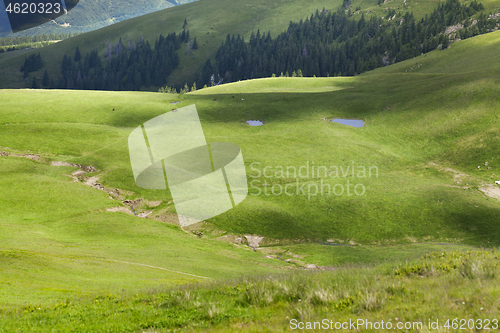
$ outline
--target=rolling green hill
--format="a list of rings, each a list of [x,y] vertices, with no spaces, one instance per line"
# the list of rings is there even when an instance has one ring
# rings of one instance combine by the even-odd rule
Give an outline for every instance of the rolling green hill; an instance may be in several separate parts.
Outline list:
[[[252,31],[271,31],[271,35],[275,37],[287,28],[290,21],[297,22],[310,16],[314,11],[324,8],[328,10],[336,10],[343,4],[339,1],[329,2],[318,0],[306,2],[294,0],[268,2],[259,0],[249,2],[222,0],[202,0],[117,23],[111,26],[63,41],[42,50],[25,50],[17,51],[12,54],[0,54],[0,73],[4,79],[0,81],[0,88],[18,88],[31,87],[31,80],[23,80],[23,75],[19,70],[26,56],[40,51],[45,63],[44,68],[34,74],[40,81],[46,69],[52,77],[59,78],[63,55],[73,56],[77,45],[83,55],[97,48],[100,55],[104,55],[109,44],[122,39],[126,45],[129,40],[137,41],[141,34],[153,44],[159,34],[165,35],[171,32],[181,32],[185,17],[187,20],[191,38],[197,37],[199,49],[186,54],[184,45],[179,52],[180,64],[169,79],[168,84],[182,85],[187,81],[192,81],[195,75],[201,72],[203,66],[208,58],[213,58],[227,34],[239,34],[248,39]],[[363,0],[351,3],[351,8],[362,7],[354,14],[361,16],[361,14],[383,16],[391,9],[404,13],[410,10],[418,18],[432,11],[439,2],[428,0],[419,2],[394,0],[388,1],[383,6],[374,0]],[[496,11],[495,2],[485,0],[485,12]]]
[[[20,266],[2,266],[11,283],[2,285],[9,304],[61,299],[64,295],[130,288],[136,283],[141,286],[187,281],[184,273],[213,278],[230,277],[252,272],[262,263],[262,274],[288,264],[262,256],[280,253],[293,261],[296,254],[304,256],[302,262],[331,267],[346,262],[379,262],[436,249],[434,243],[491,246],[498,245],[500,207],[493,182],[498,176],[498,70],[496,57],[500,33],[496,32],[457,43],[451,48],[360,76],[345,78],[270,78],[223,85],[182,95],[153,93],[34,90],[1,90],[0,126],[2,151],[1,163],[2,249],[4,255],[34,273],[20,279]],[[150,118],[171,110],[173,101],[180,101],[176,108],[196,103],[207,140],[232,142],[240,145],[246,162],[251,194],[236,208],[195,227],[205,235],[199,240],[175,227],[175,211],[168,192],[140,189],[133,181],[126,143],[131,130]],[[349,173],[326,177],[279,175],[279,168],[313,166],[376,167],[372,176]],[[99,176],[102,186],[122,193],[115,197],[64,177],[77,169],[69,166],[59,167],[49,165],[52,160],[93,166],[100,170],[87,176]],[[249,234],[265,236],[270,249],[255,253],[215,240],[226,232],[236,235]],[[123,207],[122,199],[145,200],[139,211],[153,211],[150,219],[141,219],[118,212],[106,212],[106,208]],[[361,195],[312,193],[321,180],[332,187],[360,184],[366,190]],[[170,277],[139,277],[122,265],[153,265],[162,275],[164,269],[172,271]],[[365,127],[354,128],[321,120],[341,117],[363,119]],[[459,67],[464,56],[481,61],[488,69],[470,67],[470,72]],[[89,266],[97,277],[88,288],[81,266]],[[289,183],[294,195],[271,195]],[[421,249],[380,245],[424,243]],[[264,121],[263,127],[249,127],[244,121],[257,119]],[[32,282],[40,273],[51,281],[51,287],[44,287],[44,277],[37,284]],[[416,61],[428,72],[407,71]],[[321,242],[361,245],[348,247],[324,246]],[[37,154],[41,157],[36,161],[15,155]],[[112,272],[123,269],[126,276],[136,276],[128,280]],[[68,265],[63,274],[56,274],[61,264]],[[440,73],[444,63],[450,68],[446,74]],[[296,187],[309,188],[309,192],[297,192]],[[148,203],[160,200],[160,207]]]
[[[136,332],[211,327],[215,331],[243,329],[262,331],[267,322],[279,332],[286,318],[315,319],[326,313],[348,319],[363,314],[372,319],[384,317],[426,321],[429,316],[485,318],[496,314],[498,252],[440,254],[447,250],[498,246],[500,241],[500,195],[494,181],[500,179],[499,66],[500,31],[454,43],[450,49],[438,51],[354,77],[318,78],[273,78],[235,82],[180,95],[145,92],[118,92],[0,89],[0,270],[0,330],[14,332],[59,330]],[[250,186],[249,196],[234,209],[191,228],[180,229],[168,191],[144,190],[135,185],[128,155],[127,138],[131,130],[157,115],[195,103],[208,142],[233,142],[241,146]],[[45,59],[78,46],[89,49],[119,35],[137,36],[140,32],[152,39],[157,33],[145,18],[136,18],[44,48]],[[166,32],[181,26],[187,6],[201,13],[216,1],[202,1],[145,16],[164,23]],[[191,32],[209,23],[222,32],[237,25],[231,16],[219,21],[216,16],[237,7],[226,1],[227,7],[214,11],[214,17],[202,16],[203,23],[187,16]],[[262,16],[239,21],[242,34],[264,24],[267,28],[285,26],[288,20],[274,21],[268,17],[284,17],[270,11],[260,12]],[[344,269],[324,274],[295,274],[307,264],[328,268],[351,264],[382,264],[376,268]],[[0,75],[13,75],[16,62],[30,53],[18,51],[0,55]],[[326,176],[279,174],[280,168],[311,171],[311,167],[338,167],[338,174]],[[279,9],[298,16],[319,3],[290,2]],[[234,240],[246,234],[266,237],[255,251]],[[209,55],[223,36],[207,30],[203,54]],[[357,129],[325,120],[336,118],[362,119],[365,125]],[[139,213],[153,212],[144,219],[123,213],[130,204]],[[314,192],[327,184],[331,190],[344,188],[343,194]],[[176,289],[175,285],[208,280],[208,284]],[[440,252],[414,262],[401,263],[432,251]],[[97,167],[77,178],[80,165]],[[251,128],[245,121],[262,120],[265,125]],[[259,12],[258,1],[249,4],[249,13]],[[242,279],[245,275],[263,275],[267,277]],[[237,280],[211,285],[211,280]],[[293,274],[273,275],[289,269]]]

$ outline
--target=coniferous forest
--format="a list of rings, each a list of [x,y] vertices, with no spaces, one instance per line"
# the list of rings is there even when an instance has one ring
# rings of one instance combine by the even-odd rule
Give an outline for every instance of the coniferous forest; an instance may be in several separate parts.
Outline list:
[[[498,22],[482,12],[476,20],[471,17],[482,10],[484,6],[475,0],[467,4],[462,4],[457,0],[449,0],[441,4],[430,14],[416,20],[412,13],[400,14],[391,9],[385,18],[352,13],[347,4],[335,12],[322,10],[297,23],[291,22],[287,30],[273,39],[269,33],[253,32],[248,43],[240,36],[228,35],[217,52],[214,61],[207,60],[201,72],[193,78],[186,78],[186,82],[171,88],[184,91],[193,86],[201,87],[247,79],[277,76],[350,76],[411,58],[438,48],[447,48],[451,40],[464,39],[494,30]],[[73,58],[65,55],[61,65],[62,76],[55,81],[51,78],[49,88],[107,90],[137,90],[144,88],[165,86],[171,73],[179,64],[178,51],[182,43],[188,43],[194,51],[198,48],[197,40],[189,38],[189,31],[184,30],[180,33],[170,33],[165,37],[160,35],[153,47],[140,37],[137,45],[131,41],[125,46],[121,39],[114,45],[109,45],[103,58],[95,50],[82,56],[77,48]],[[453,33],[445,33],[446,27],[458,26]],[[160,91],[171,91],[169,87]],[[188,24],[185,20],[183,29]]]
[[[153,47],[140,37],[138,43],[130,42],[125,46],[121,39],[113,46],[109,45],[103,60],[99,56],[96,50],[86,54],[82,62],[78,48],[73,59],[65,54],[61,66],[62,74],[57,83],[56,88],[92,90],[138,90],[142,87],[159,86],[165,84],[168,77],[179,64],[178,54],[176,53],[182,42],[189,38],[189,32],[185,31],[181,34],[171,33],[165,37],[160,35]]]
[[[19,71],[24,72],[24,77],[27,77],[29,72],[35,72],[42,68],[43,66],[43,62],[40,53],[36,54],[33,54],[26,58],[25,59],[24,63],[21,67]]]
[[[436,8],[433,13],[417,21],[410,12],[398,18],[394,10],[390,11],[387,20],[373,16],[367,19],[363,13],[357,21],[352,14],[342,8],[336,12],[318,11],[309,18],[298,23],[290,23],[288,29],[273,40],[269,34],[252,34],[248,44],[239,36],[227,36],[226,40],[217,53],[214,64],[207,60],[203,71],[197,79],[197,86],[205,84],[209,85],[246,79],[285,75],[311,76],[350,76],[374,69],[392,63],[402,61],[435,49],[439,46],[446,48],[449,44],[449,36],[444,34],[446,27],[462,22],[484,8],[482,4],[472,1],[469,5],[460,4],[458,0],[449,0]],[[464,39],[485,32],[495,27],[496,23],[483,14],[473,26],[460,30],[458,38]]]

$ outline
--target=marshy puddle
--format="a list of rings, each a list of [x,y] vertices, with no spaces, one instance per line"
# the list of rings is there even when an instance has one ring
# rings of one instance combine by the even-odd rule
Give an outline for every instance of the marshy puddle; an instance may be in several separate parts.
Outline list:
[[[338,118],[329,120],[330,121],[346,125],[359,128],[364,126],[364,122],[362,120],[350,119],[343,119]]]
[[[258,126],[263,125],[263,122],[258,120],[250,120],[245,122],[251,126]]]

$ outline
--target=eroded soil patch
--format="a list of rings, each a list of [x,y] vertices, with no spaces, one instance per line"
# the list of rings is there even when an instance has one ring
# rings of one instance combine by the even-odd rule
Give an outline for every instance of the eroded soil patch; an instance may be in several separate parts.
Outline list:
[[[478,188],[481,192],[490,197],[500,200],[500,187],[495,184],[491,184],[487,183],[467,174],[448,167],[445,167],[433,162],[428,163],[440,171],[446,172],[450,172],[454,174],[453,180],[455,185],[444,185],[447,186],[459,188],[462,188],[466,190],[473,187],[467,183],[463,184],[466,179],[473,179],[477,180],[480,184]],[[485,162],[485,167],[488,167],[488,162]],[[480,166],[477,167],[480,168]]]

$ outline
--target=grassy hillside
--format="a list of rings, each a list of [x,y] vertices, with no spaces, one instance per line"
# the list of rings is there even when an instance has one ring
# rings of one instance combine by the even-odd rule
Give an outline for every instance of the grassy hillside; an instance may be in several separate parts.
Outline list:
[[[261,330],[263,321],[280,331],[288,318],[317,319],[325,314],[347,319],[361,316],[398,320],[426,320],[431,317],[488,318],[496,313],[498,252],[435,254],[412,263],[393,264],[428,252],[499,246],[500,196],[493,182],[499,178],[499,84],[497,59],[500,31],[456,43],[451,48],[351,78],[274,78],[238,82],[180,95],[140,92],[114,92],[35,90],[0,90],[0,221],[1,331],[60,330],[136,332],[155,328],[173,330],[186,325],[194,329]],[[234,142],[242,148],[251,194],[236,208],[194,227],[204,235],[200,238],[176,226],[175,208],[167,191],[145,190],[135,186],[128,156],[127,137],[134,128],[159,114],[196,103],[208,142]],[[378,268],[341,269],[325,274],[298,274],[189,288],[171,289],[173,285],[206,280],[234,279],[246,275],[268,275],[310,264],[335,268],[346,263],[381,264]],[[55,161],[94,166],[99,170],[82,177],[98,176],[101,185],[118,193],[117,197],[68,178],[77,167],[49,165]],[[327,177],[279,175],[279,167],[299,169],[308,165],[345,168],[355,166],[356,172]],[[312,194],[321,181],[331,187],[361,184],[366,191],[361,195]],[[265,235],[264,247],[253,252],[246,246],[218,240],[219,236]],[[124,206],[122,201],[143,199],[141,209],[154,212],[145,219],[106,209]],[[364,120],[365,127],[353,128],[321,119],[352,118]],[[110,29],[126,29],[127,21],[86,35],[95,36]],[[182,7],[210,3],[203,1],[171,9],[180,13],[174,25],[182,24]],[[358,167],[377,168],[371,176],[358,174]],[[294,195],[272,195],[287,184]],[[263,120],[264,126],[249,127],[246,120]],[[1,57],[4,62],[17,61],[14,52]],[[146,27],[137,22],[134,33]],[[297,193],[297,187],[311,190]],[[254,23],[242,22],[248,28]]]
[[[119,156],[127,146],[122,140],[128,136],[129,128],[115,122],[126,121],[127,111],[123,106],[129,102],[131,112],[142,112],[147,118],[147,112],[161,111],[166,98],[158,94],[149,94],[142,97],[135,94],[103,94],[97,100],[94,93],[79,98],[94,99],[96,104],[84,108],[71,102],[72,97],[60,92],[52,95],[37,91],[29,97],[40,97],[39,104],[24,108],[16,100],[23,92],[2,91],[2,145],[22,149],[29,146],[43,156],[37,161],[15,156],[25,153],[4,147],[0,149],[5,156],[0,157],[0,203],[1,207],[0,220],[2,228],[0,254],[2,258],[0,293],[2,297],[2,307],[30,303],[48,304],[53,301],[106,291],[134,290],[137,286],[153,286],[186,283],[191,281],[236,276],[258,272],[265,273],[277,270],[285,264],[278,261],[272,262],[252,252],[218,240],[201,239],[172,225],[149,219],[143,219],[118,212],[106,212],[107,208],[124,205],[119,201],[110,199],[109,195],[81,183],[75,183],[67,176],[77,168],[69,166],[50,166],[50,161],[79,161],[86,164],[92,163],[105,173],[119,169],[126,170],[126,156]],[[17,135],[16,142],[5,140],[11,130],[21,130],[26,136]],[[153,193],[163,203],[160,208],[172,207],[163,193]],[[116,114],[107,113],[114,106],[119,110]],[[33,144],[34,137],[39,137],[41,145]],[[92,115],[82,117],[87,110],[94,110]],[[61,109],[66,109],[67,116],[62,116]],[[130,175],[126,172],[123,179],[128,179]],[[41,116],[30,119],[35,113]]]
[[[0,81],[0,88],[18,88],[31,87],[31,80],[22,80],[22,74],[19,70],[26,56],[34,52],[41,52],[46,65],[40,71],[34,74],[38,79],[42,78],[44,70],[47,69],[50,75],[56,78],[60,76],[60,65],[64,54],[73,56],[78,45],[83,55],[96,48],[103,56],[109,43],[114,43],[121,37],[126,44],[128,40],[137,41],[141,32],[145,39],[153,43],[160,33],[164,35],[170,32],[182,32],[183,19],[187,18],[191,38],[197,37],[199,49],[186,56],[184,44],[179,52],[180,58],[180,67],[173,72],[168,84],[183,84],[188,80],[192,80],[195,74],[199,73],[208,58],[214,58],[217,50],[228,34],[239,34],[248,39],[252,31],[271,31],[272,37],[276,36],[287,28],[290,21],[299,21],[308,17],[316,10],[324,8],[335,11],[342,5],[342,1],[333,1],[315,0],[306,2],[295,0],[266,1],[258,0],[249,1],[219,0],[201,0],[181,6],[178,6],[135,18],[64,41],[43,50],[23,50],[8,54],[0,55],[0,73],[4,79]],[[383,16],[391,9],[402,12],[413,11],[417,18],[431,12],[440,1],[429,0],[417,1],[390,0],[380,6],[376,0],[357,0],[351,2],[351,9],[362,7],[354,15],[365,13],[368,17],[372,15]],[[483,1],[486,8],[485,12],[495,11],[496,7],[494,1]]]
[[[172,81],[183,81],[185,76],[190,76],[200,71],[207,58],[214,56],[220,44],[229,32],[249,36],[251,31],[262,30],[270,30],[276,35],[286,28],[290,20],[299,20],[315,10],[325,6],[332,10],[342,4],[337,1],[333,3],[320,0],[305,3],[298,0],[287,1],[283,0],[274,2],[264,1],[202,0],[121,22],[105,28],[85,34],[86,37],[74,38],[58,43],[52,47],[36,51],[42,53],[42,58],[47,60],[45,67],[53,75],[60,75],[60,64],[65,53],[73,56],[77,45],[84,54],[96,48],[104,55],[108,43],[117,41],[121,37],[124,43],[130,39],[137,41],[141,32],[145,39],[153,43],[160,33],[165,35],[170,32],[181,32],[184,18],[188,20],[188,29],[192,38],[197,37],[199,49],[188,56],[183,53],[184,47],[178,52],[181,57],[180,68],[175,72]],[[25,59],[32,51],[14,51],[15,55],[9,54],[0,54],[0,66],[2,76],[10,79],[0,81],[0,88],[21,88],[26,86],[19,69]],[[42,71],[36,75],[43,75]]]
[[[120,204],[111,201],[105,193],[81,184],[76,184],[62,174],[70,173],[74,168],[43,165],[21,157],[2,157],[0,164],[2,184],[0,202],[3,207],[0,220],[2,229],[0,255],[2,262],[0,269],[2,280],[0,287],[1,307],[16,307],[23,304],[49,304],[56,301],[104,292],[119,292],[123,290],[133,290],[140,286],[172,285],[224,277],[234,277],[257,272],[264,273],[274,271],[284,264],[280,262],[270,262],[252,252],[236,248],[231,244],[214,240],[200,240],[171,225],[157,221],[135,217],[122,213],[106,212],[106,208],[114,207]]]
[[[494,66],[486,72],[454,73],[440,74],[440,57],[447,52],[451,60],[465,48],[472,48],[481,41],[495,49],[499,33],[494,33],[459,43],[449,50],[432,52],[424,59],[428,61],[428,73],[387,74],[383,71],[349,78],[275,78],[236,83],[202,90],[180,96],[150,93],[117,93],[65,91],[2,91],[2,115],[4,146],[53,154],[70,155],[72,163],[91,164],[105,171],[103,183],[155,199],[164,194],[137,188],[133,183],[125,141],[128,132],[148,119],[171,109],[170,101],[180,99],[178,107],[197,104],[208,141],[225,141],[237,143],[244,153],[250,185],[250,196],[235,209],[210,221],[219,228],[236,233],[254,233],[273,238],[336,239],[366,244],[418,240],[444,240],[471,244],[498,243],[498,200],[484,195],[479,188],[497,179],[498,119],[496,112],[498,107],[496,73]],[[337,175],[322,180],[331,187],[351,184],[351,195],[321,195],[313,192],[320,182],[318,177],[275,176],[279,168],[308,166],[376,168],[377,173]],[[362,119],[367,126],[357,129],[320,120],[340,117]],[[272,185],[277,190],[290,183],[295,195],[271,195]],[[495,63],[494,52],[481,52],[484,63]],[[251,127],[244,122],[253,119],[264,120],[265,126]],[[359,196],[352,193],[355,184],[365,188],[365,193]],[[310,194],[295,191],[296,183],[311,190]],[[287,93],[287,86],[301,86],[301,90]],[[273,173],[268,179],[262,173],[265,166]],[[396,65],[410,67],[413,61]],[[385,72],[395,71],[392,67],[386,67]],[[487,160],[492,169],[483,166]]]
[[[494,74],[500,68],[500,64],[494,60],[500,50],[500,35],[496,32],[487,35],[474,37],[470,39],[453,44],[451,48],[446,50],[432,52],[428,56],[424,55],[415,58],[401,63],[397,63],[388,67],[376,69],[364,75],[395,74],[441,74],[464,75],[474,73],[487,72],[492,71]],[[475,74],[475,76],[481,76],[481,74]]]
[[[360,325],[353,331],[374,331],[373,326],[376,321],[382,332],[439,330],[445,331],[461,326],[466,329],[477,327],[497,327],[499,286],[499,251],[482,251],[431,253],[416,261],[375,267],[345,267],[329,272],[297,272],[271,276],[246,278],[212,284],[207,283],[181,287],[144,291],[134,294],[106,294],[61,302],[49,306],[37,305],[24,307],[18,310],[3,310],[0,322],[0,328],[9,332],[77,331],[82,332],[173,332],[177,331],[204,332],[287,332],[294,328],[312,325],[308,331],[323,332],[325,328],[334,329],[335,324],[352,321]]]

